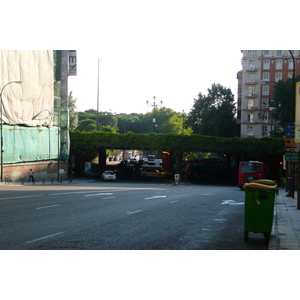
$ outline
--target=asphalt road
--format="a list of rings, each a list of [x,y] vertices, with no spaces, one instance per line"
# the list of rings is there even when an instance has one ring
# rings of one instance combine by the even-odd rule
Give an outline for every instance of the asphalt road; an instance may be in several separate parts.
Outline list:
[[[172,250],[254,250],[267,249],[268,245],[262,234],[249,233],[248,243],[244,242],[243,230],[244,200],[244,192],[235,186],[205,185],[182,185],[176,186],[172,183],[167,181],[161,182],[153,180],[149,182],[109,182],[89,181],[75,182],[71,184],[47,186],[0,186],[0,249],[52,249],[59,250],[64,249],[143,250],[167,249]]]

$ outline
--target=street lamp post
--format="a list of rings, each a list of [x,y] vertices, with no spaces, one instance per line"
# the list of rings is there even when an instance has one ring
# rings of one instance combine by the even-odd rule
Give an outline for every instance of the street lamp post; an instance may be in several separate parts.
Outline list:
[[[58,160],[57,167],[57,179],[59,182],[59,176],[60,164],[60,160],[61,140],[61,135],[60,137],[61,131],[61,108],[65,106],[66,108],[68,103],[69,102],[63,102],[58,109],[58,155],[57,162]]]
[[[154,131],[155,132],[157,124],[156,126],[156,108],[158,107],[158,103],[157,105],[155,101],[156,99],[155,95],[153,98],[154,98],[153,104],[149,104],[149,101],[146,101],[146,102],[148,106],[152,106],[153,108],[154,115],[153,119]],[[161,100],[160,102],[160,106],[161,106],[163,102]]]
[[[2,96],[4,88],[8,85],[12,83],[16,83],[20,84],[23,82],[21,81],[11,81],[4,85],[0,93],[0,101],[1,99],[0,106],[0,112],[1,126],[0,131],[1,149],[1,182],[3,182],[3,151],[4,153],[3,146],[3,103]]]

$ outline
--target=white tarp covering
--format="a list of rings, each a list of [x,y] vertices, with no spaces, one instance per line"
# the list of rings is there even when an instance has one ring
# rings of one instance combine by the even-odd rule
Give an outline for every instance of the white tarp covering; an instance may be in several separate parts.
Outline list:
[[[0,50],[0,92],[7,83],[14,81],[22,81],[22,84],[12,83],[8,84],[3,90],[2,97],[3,104],[2,109],[2,123],[13,125],[40,126],[44,126],[51,127],[53,123],[54,111],[54,73],[53,50]]]

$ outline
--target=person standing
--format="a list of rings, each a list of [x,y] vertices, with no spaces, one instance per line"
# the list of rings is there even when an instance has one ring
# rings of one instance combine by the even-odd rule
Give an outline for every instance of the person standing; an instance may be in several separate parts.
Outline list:
[[[32,181],[33,183],[34,181],[34,172],[31,168],[29,171],[29,177],[28,182]]]
[[[58,171],[59,177],[59,182],[61,182],[62,184],[63,175],[65,172],[63,168],[62,168]]]

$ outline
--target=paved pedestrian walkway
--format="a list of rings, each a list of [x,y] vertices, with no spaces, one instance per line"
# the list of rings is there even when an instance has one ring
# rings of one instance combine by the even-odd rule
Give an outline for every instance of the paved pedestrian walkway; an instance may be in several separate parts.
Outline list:
[[[274,215],[274,220],[271,238],[269,242],[269,250],[300,250],[300,209],[297,209],[297,192],[295,192],[294,198],[290,197],[286,197],[287,191],[283,188],[279,188],[279,193],[275,202]]]

